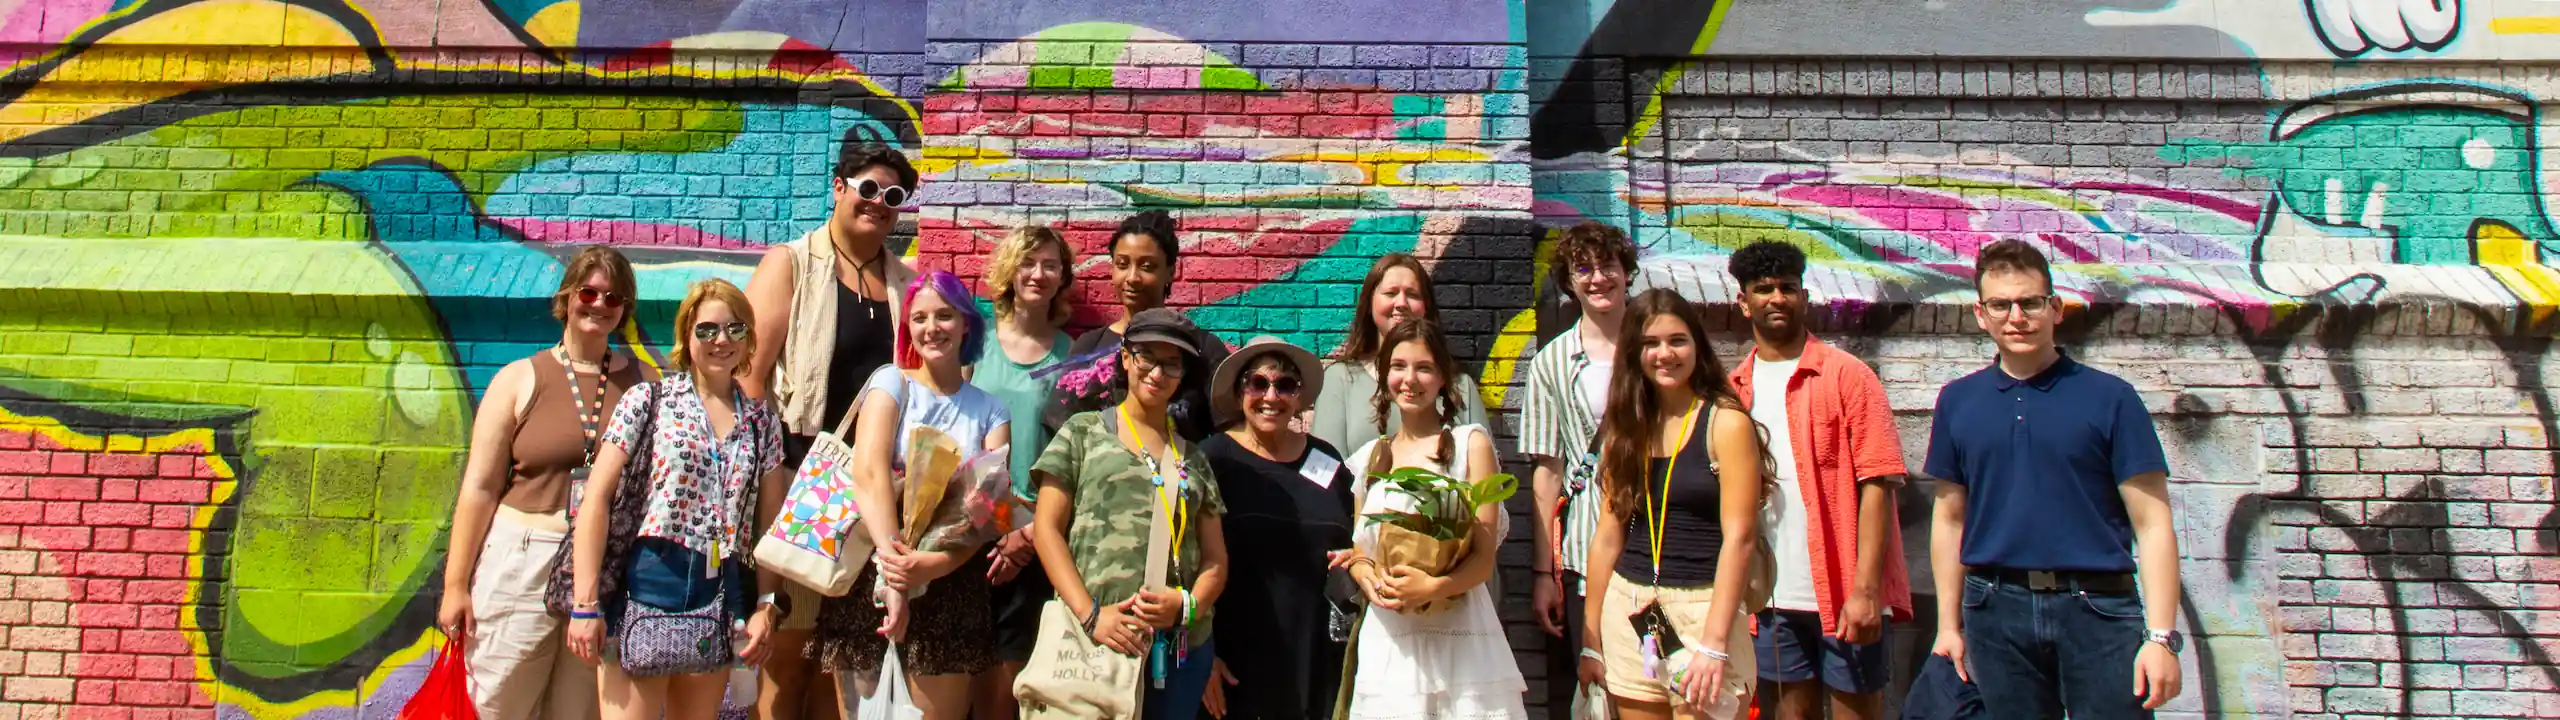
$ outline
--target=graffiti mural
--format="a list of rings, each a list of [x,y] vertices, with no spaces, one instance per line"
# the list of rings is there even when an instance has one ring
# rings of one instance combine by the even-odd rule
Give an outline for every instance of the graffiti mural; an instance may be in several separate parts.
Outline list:
[[[918,0],[587,3],[575,0],[482,3],[24,0],[0,6],[0,258],[0,538],[0,570],[21,580],[0,607],[11,641],[0,653],[0,694],[33,707],[193,707],[232,717],[370,717],[397,707],[423,673],[452,497],[475,398],[496,369],[557,335],[542,311],[565,254],[584,242],[618,245],[640,266],[640,323],[626,344],[656,349],[684,284],[708,276],[743,282],[762,248],[797,237],[825,217],[836,141],[848,132],[905,147],[928,174],[907,252],[919,263],[974,272],[988,240],[1017,222],[1056,223],[1094,251],[1122,213],[1173,207],[1189,231],[1180,301],[1232,340],[1267,331],[1322,349],[1338,343],[1358,280],[1378,253],[1417,252],[1461,290],[1486,284],[1527,212],[1525,62],[1502,7],[1447,2],[1434,38],[1385,37],[1390,3],[1326,3],[1327,13],[1247,3],[1166,19],[1138,5],[926,3]],[[1463,343],[1481,358],[1528,302],[1488,290],[1450,302]],[[1088,262],[1077,270],[1096,287],[1107,268]]]

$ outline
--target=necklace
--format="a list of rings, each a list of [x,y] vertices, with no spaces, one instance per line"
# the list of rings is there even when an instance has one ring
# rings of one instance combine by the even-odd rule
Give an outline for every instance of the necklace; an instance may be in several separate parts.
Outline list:
[[[554,348],[555,356],[562,364],[575,411],[580,422],[585,462],[591,464],[594,458],[605,385],[601,370],[602,362],[596,364],[599,371],[594,403],[590,405],[578,382],[577,362],[569,357],[563,344]]]
[[[849,261],[853,264],[855,275],[854,289],[859,298],[863,284],[867,278],[866,270],[873,265],[885,262],[885,245],[876,250],[871,261],[853,260],[839,248],[839,254],[847,256]],[[870,304],[865,304],[866,320],[876,320],[876,307]],[[882,285],[883,290],[882,294],[887,295],[885,276]]]

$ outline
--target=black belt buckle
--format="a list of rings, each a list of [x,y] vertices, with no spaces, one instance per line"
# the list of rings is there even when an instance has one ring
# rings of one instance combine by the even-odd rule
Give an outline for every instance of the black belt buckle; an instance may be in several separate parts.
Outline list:
[[[2071,582],[2060,573],[2052,571],[2026,570],[2027,585],[2030,590],[2036,592],[2054,592],[2071,590],[2075,589],[2076,584]]]

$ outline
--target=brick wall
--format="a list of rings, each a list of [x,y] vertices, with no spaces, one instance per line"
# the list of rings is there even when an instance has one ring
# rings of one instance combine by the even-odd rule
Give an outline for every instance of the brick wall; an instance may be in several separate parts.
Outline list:
[[[978,278],[991,240],[1019,222],[1062,227],[1083,255],[1080,327],[1101,323],[1102,246],[1121,216],[1169,208],[1187,229],[1177,302],[1231,341],[1270,332],[1321,350],[1340,342],[1360,277],[1377,254],[1413,251],[1434,267],[1453,338],[1506,426],[1524,360],[1571,321],[1542,282],[1545,229],[1595,218],[1636,229],[1646,283],[1722,304],[1724,255],[1756,239],[1807,247],[1825,335],[1870,361],[1888,384],[1915,464],[1936,387],[1989,357],[1967,314],[1974,249],[2016,236],[2047,246],[2075,315],[2065,342],[2142,389],[2172,454],[2189,630],[2198,638],[2174,717],[2531,717],[2556,715],[2553,403],[2543,374],[2560,294],[2541,140],[2555,54],[2523,9],[2453,2],[2453,20],[2364,2],[2178,3],[2157,13],[2122,13],[2094,0],[2012,5],[1775,0],[1476,3],[1198,0],[1183,14],[1128,0],[860,0],[850,3],[362,3],[357,13],[253,0],[132,5],[34,0],[0,12],[0,626],[0,717],[339,717],[389,714],[422,676],[454,482],[479,388],[501,365],[554,341],[543,307],[569,244],[611,242],[640,264],[642,347],[661,348],[680,288],[705,276],[744,281],[756,253],[822,219],[834,140],[849,128],[908,149],[928,178],[901,238],[920,264]],[[1523,661],[1535,661],[1523,539],[1504,548],[1504,612]],[[1901,503],[1914,559],[1925,557],[1925,483]],[[1895,636],[1904,671],[1928,641],[1925,619]],[[1535,699],[1552,679],[1525,662]]]

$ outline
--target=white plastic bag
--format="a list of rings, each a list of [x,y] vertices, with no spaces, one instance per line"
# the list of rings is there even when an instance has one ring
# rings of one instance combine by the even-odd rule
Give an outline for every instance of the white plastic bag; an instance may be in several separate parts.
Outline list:
[[[1593,683],[1579,684],[1572,701],[1571,717],[1575,720],[1614,720],[1614,714],[1607,694],[1601,685]]]
[[[912,703],[897,650],[893,645],[886,653],[876,686],[871,695],[860,699],[856,712],[856,720],[923,720],[926,716]]]

